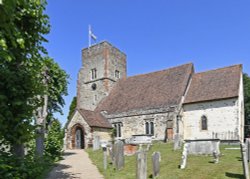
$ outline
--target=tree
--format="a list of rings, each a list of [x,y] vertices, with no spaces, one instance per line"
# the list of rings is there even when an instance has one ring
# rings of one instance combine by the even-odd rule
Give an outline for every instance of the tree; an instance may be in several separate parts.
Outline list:
[[[42,43],[48,41],[42,36],[48,33],[50,28],[48,18],[44,13],[46,1],[32,0],[3,0],[3,2],[0,6],[0,77],[0,141],[3,141],[11,146],[12,153],[21,156],[23,155],[23,148],[22,144],[28,141],[34,128],[32,124],[33,117],[33,113],[38,107],[42,105],[42,101],[37,97],[46,93],[44,84],[40,82],[41,76],[40,70],[43,63],[42,55],[47,53]]]
[[[62,134],[60,122],[56,119],[52,121],[51,126],[49,130],[48,137],[46,138],[45,147],[45,155],[50,157],[50,158],[54,159],[54,160],[59,158],[61,154],[63,145],[63,134]]]
[[[249,78],[248,74],[244,73],[243,76],[244,92],[244,104],[245,114],[245,118],[246,124],[250,124],[250,76]]]
[[[43,106],[37,108],[36,113],[37,111],[36,120],[37,127],[36,150],[37,154],[41,156],[43,155],[44,147],[44,142],[45,126],[46,122],[51,121],[52,118],[53,120],[53,113],[58,112],[62,114],[62,110],[61,107],[63,107],[65,103],[63,96],[67,95],[67,87],[68,81],[67,83],[68,76],[65,71],[60,68],[58,64],[53,61],[53,59],[46,57],[43,62],[43,67],[41,73],[43,74],[41,80],[44,84],[46,89],[44,90],[46,91],[43,96],[38,97],[44,101]]]
[[[74,113],[76,109],[77,103],[77,97],[76,96],[74,97],[73,98],[70,105],[69,112],[67,117],[67,121],[65,125],[66,128],[68,124],[73,116]]]

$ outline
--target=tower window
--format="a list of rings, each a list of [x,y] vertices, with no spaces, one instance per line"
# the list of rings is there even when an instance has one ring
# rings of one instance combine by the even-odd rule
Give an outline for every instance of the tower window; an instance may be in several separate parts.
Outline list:
[[[115,71],[115,76],[116,78],[120,78],[120,71],[116,70]]]
[[[154,122],[147,121],[146,123],[145,121],[145,133],[149,135],[154,135]]]
[[[207,118],[204,114],[201,118],[201,130],[207,130],[208,126],[207,128]]]
[[[92,69],[91,70],[91,79],[96,79],[97,77],[97,72],[96,68]]]

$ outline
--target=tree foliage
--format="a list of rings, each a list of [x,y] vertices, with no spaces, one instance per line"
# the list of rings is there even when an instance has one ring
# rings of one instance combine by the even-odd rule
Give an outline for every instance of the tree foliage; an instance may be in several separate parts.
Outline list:
[[[76,96],[74,97],[73,98],[70,105],[69,112],[67,117],[67,121],[65,125],[65,128],[67,126],[73,116],[74,113],[76,109],[77,103],[77,97]]]
[[[245,118],[246,124],[250,124],[250,76],[249,78],[248,74],[244,73],[243,75],[244,91],[244,104],[245,114]]]
[[[53,121],[49,130],[49,132],[45,142],[45,155],[48,156],[53,159],[56,160],[60,158],[62,152],[63,142],[63,134],[61,129],[61,125],[59,121],[55,119]]]
[[[47,41],[43,36],[49,32],[49,25],[48,16],[44,14],[46,1],[34,0],[3,0],[3,3],[0,7],[0,89],[0,139],[6,141],[10,144],[18,144],[23,143],[29,140],[31,131],[33,130],[32,121],[33,111],[42,103],[37,99],[37,95],[45,93],[45,88],[41,81],[41,71],[43,63],[42,55],[47,53],[42,43]]]
[[[48,96],[48,114],[47,119],[48,123],[53,117],[53,113],[58,112],[62,114],[62,108],[65,104],[65,102],[63,98],[63,96],[67,95],[67,89],[68,79],[69,77],[65,71],[61,69],[59,65],[58,64],[54,62],[54,60],[48,57],[44,58],[44,67],[46,67],[46,72],[48,77],[47,82],[48,83],[47,86],[46,92]]]

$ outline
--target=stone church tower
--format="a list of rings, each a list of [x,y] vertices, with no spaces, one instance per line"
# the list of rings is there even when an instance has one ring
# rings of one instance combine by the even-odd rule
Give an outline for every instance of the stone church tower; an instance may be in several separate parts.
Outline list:
[[[77,109],[83,109],[93,111],[101,100],[108,95],[112,88],[115,83],[121,78],[126,78],[126,55],[118,49],[109,43],[105,41],[100,43],[99,43],[88,48],[84,48],[82,51],[82,67],[79,72],[78,76],[77,99]]]

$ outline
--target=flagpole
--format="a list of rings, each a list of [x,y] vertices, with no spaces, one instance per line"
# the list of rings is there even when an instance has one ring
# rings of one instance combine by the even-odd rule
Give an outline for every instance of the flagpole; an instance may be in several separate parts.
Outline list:
[[[88,35],[88,40],[89,42],[88,47],[92,46],[91,45],[91,26],[89,24]]]

